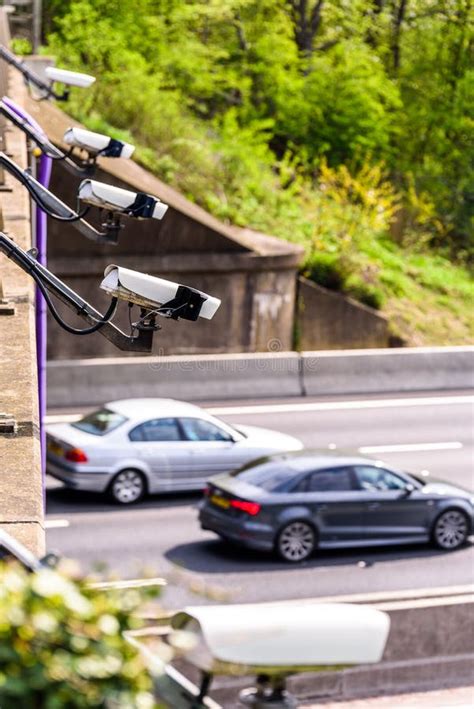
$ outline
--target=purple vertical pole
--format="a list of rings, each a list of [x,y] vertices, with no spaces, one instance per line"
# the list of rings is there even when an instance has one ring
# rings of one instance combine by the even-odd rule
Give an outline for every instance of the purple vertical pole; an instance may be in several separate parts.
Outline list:
[[[39,415],[40,427],[41,456],[43,483],[43,498],[44,500],[46,463],[46,439],[45,426],[47,386],[46,378],[47,336],[46,304],[40,291],[36,288],[36,330],[37,352],[38,384]],[[37,259],[43,265],[47,266],[47,216],[39,207],[35,205],[35,245],[38,251]],[[46,137],[41,127],[24,109],[7,97],[3,97],[3,100],[8,107],[34,128],[39,133]],[[45,188],[49,186],[52,167],[52,159],[42,153],[39,165],[38,180]]]
[[[47,313],[45,300],[37,287],[36,292],[36,329],[37,351],[39,414],[42,470],[43,484],[43,496],[45,492],[46,454],[46,438],[45,423],[47,400],[47,375],[46,371],[47,353]],[[43,265],[47,265],[47,214],[36,205],[36,247],[38,251],[38,261]],[[48,187],[51,175],[52,159],[42,154],[40,160],[38,176],[38,180],[43,186]]]

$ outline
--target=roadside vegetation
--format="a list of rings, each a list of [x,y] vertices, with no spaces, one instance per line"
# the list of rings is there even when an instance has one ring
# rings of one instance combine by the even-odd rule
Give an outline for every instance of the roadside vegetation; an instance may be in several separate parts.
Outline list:
[[[473,285],[469,268],[474,236],[474,2],[467,0],[50,0],[45,3],[45,52],[55,55],[61,65],[95,74],[99,78],[91,91],[76,94],[67,109],[88,126],[137,144],[136,157],[145,167],[223,220],[251,227],[305,245],[306,256],[302,271],[318,283],[345,292],[390,316],[394,333],[411,344],[461,344],[472,340]]]
[[[155,594],[136,589],[99,591],[89,588],[87,581],[79,577],[74,562],[62,560],[62,572],[46,568],[31,573],[16,562],[0,562],[0,706],[4,709],[83,709],[93,707],[116,707],[122,709],[151,709],[157,706],[152,694],[152,679],[142,658],[134,647],[125,639],[124,634],[144,626],[137,616],[138,609]]]

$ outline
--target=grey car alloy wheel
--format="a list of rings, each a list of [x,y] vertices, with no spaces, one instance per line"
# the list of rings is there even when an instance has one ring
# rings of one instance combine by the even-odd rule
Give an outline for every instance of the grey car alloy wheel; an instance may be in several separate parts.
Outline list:
[[[145,483],[142,475],[137,471],[129,469],[118,473],[113,480],[110,487],[110,494],[115,501],[121,504],[131,504],[138,501],[143,495],[145,491]]]
[[[446,550],[453,550],[463,545],[467,539],[468,533],[468,522],[465,514],[458,510],[447,510],[440,515],[436,521],[433,532],[433,537],[436,544],[439,548]]]
[[[277,550],[280,556],[285,560],[291,562],[300,562],[308,558],[314,550],[316,542],[316,538],[314,530],[308,523],[301,521],[294,521],[285,526],[281,531],[278,537],[277,544]]]

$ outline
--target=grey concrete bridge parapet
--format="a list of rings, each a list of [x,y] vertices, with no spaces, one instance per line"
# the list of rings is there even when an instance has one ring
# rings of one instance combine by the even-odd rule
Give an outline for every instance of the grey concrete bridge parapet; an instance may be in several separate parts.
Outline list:
[[[285,602],[290,604],[303,603],[309,606],[314,603],[327,602],[354,602],[368,604],[388,612],[391,622],[389,637],[382,661],[374,665],[363,665],[336,671],[324,671],[317,673],[298,674],[288,680],[288,687],[304,705],[315,705],[350,699],[394,694],[440,688],[471,685],[474,668],[474,599],[471,586],[462,592],[448,588],[439,590],[438,597],[418,598],[405,598],[409,593],[400,593],[402,600],[396,599],[397,593],[389,594],[390,600],[371,602],[368,598],[364,601],[349,597],[341,598],[311,599]],[[214,683],[212,696],[227,709],[238,709],[237,695],[242,688],[250,685],[253,679],[217,677]]]
[[[0,339],[1,355],[0,378],[0,414],[6,414],[11,422],[10,427],[0,427],[1,492],[0,499],[0,526],[40,556],[44,550],[43,500],[40,453],[34,305],[35,293],[33,281],[8,259],[0,254],[0,278],[4,299],[10,307],[0,311]],[[0,191],[0,213],[3,230],[25,249],[31,248],[31,220],[28,194],[22,186],[8,175],[4,175],[5,183]],[[23,103],[26,91],[21,75],[0,62],[1,85],[16,102]],[[9,127],[5,134],[5,148],[19,165],[27,167],[26,139],[20,130]],[[8,25],[4,8],[0,8],[0,42],[8,45]]]
[[[290,352],[269,354],[150,357],[132,357],[80,360],[53,361],[48,364],[48,407],[62,407],[100,404],[109,400],[135,397],[164,397],[179,398],[191,401],[233,399],[252,397],[281,397],[302,395],[299,373],[300,359],[298,354]]]
[[[466,389],[474,387],[474,347],[435,347],[333,351],[302,353],[303,363],[302,367],[305,392],[308,396],[324,395],[357,394],[453,389]]]
[[[387,393],[410,391],[432,391],[454,389],[469,389],[474,387],[474,347],[451,347],[447,348],[426,348],[308,352],[303,353],[287,352],[193,356],[147,357],[130,357],[72,360],[55,360],[48,363],[48,407],[91,406],[115,399],[135,397],[172,397],[191,401],[272,398],[304,396]]]

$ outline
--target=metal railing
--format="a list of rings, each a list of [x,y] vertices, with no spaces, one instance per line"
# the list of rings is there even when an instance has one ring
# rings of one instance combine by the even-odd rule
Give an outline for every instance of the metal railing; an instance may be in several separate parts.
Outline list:
[[[0,7],[0,45],[9,46],[11,39],[10,33],[9,16],[10,12],[4,7]],[[9,68],[5,61],[0,62],[0,97],[6,95],[8,92],[9,74]],[[6,119],[0,114],[0,150],[5,151],[6,146],[5,141]],[[0,165],[0,191],[5,185],[5,178],[3,169]]]

